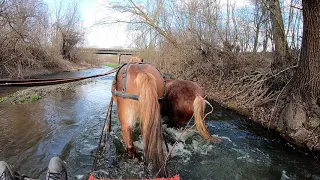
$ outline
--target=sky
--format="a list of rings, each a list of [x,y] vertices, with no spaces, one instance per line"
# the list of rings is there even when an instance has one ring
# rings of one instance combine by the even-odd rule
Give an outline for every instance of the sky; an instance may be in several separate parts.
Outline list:
[[[112,12],[108,10],[107,6],[110,0],[76,0],[80,5],[80,9],[86,34],[85,39],[84,46],[90,47],[105,48],[111,48],[115,47],[130,48],[131,42],[130,35],[126,30],[126,24],[119,24],[97,25],[97,21],[98,22],[107,17],[124,18],[129,14],[122,14],[118,12]],[[235,3],[237,7],[243,7],[249,4],[249,0],[230,0],[231,4]],[[52,7],[57,0],[44,0]],[[222,4],[226,3],[226,0],[221,0]],[[71,1],[73,0],[65,0],[65,2]],[[118,1],[124,1],[120,0]]]
[[[113,24],[100,25],[96,24],[103,19],[112,17],[119,18],[125,16],[125,14],[121,14],[117,12],[110,12],[107,7],[108,3],[108,0],[82,0],[81,7],[81,12],[84,22],[84,26],[86,30],[86,40],[85,45],[93,47],[105,48],[120,47],[126,48],[130,47],[131,42],[129,36],[130,36],[126,31],[126,24],[119,24],[121,23]]]
[[[85,40],[83,46],[89,47],[106,48],[121,47],[125,48],[129,48],[131,43],[128,33],[126,31],[126,24],[98,25],[96,23],[107,17],[115,17],[119,18],[125,15],[107,10],[107,6],[110,0],[61,0],[67,4],[70,2],[75,2],[79,3],[80,11],[83,22],[83,26],[85,31]],[[57,0],[43,0],[48,4],[50,9],[54,9],[56,3],[60,1]]]

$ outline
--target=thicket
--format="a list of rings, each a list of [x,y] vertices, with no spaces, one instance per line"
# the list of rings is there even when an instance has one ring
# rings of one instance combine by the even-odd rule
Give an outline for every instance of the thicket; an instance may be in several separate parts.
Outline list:
[[[237,97],[238,105],[249,108],[276,100],[277,91],[282,89],[295,70],[301,44],[302,22],[301,10],[297,8],[301,2],[293,0],[288,5],[286,1],[252,0],[247,5],[240,4],[235,1],[198,0],[192,1],[169,1],[165,0],[157,1],[148,1],[144,3],[136,3],[131,0],[109,5],[113,10],[129,14],[130,19],[123,19],[108,23],[127,22],[130,31],[134,34],[133,42],[141,51],[141,56],[155,64],[163,71],[171,74],[177,78],[192,80],[201,82],[206,88],[226,91],[224,99],[229,100]]]
[[[63,1],[56,2],[55,9],[50,8],[43,0],[0,0],[0,77],[5,78],[19,78],[38,73],[43,73],[64,68],[65,65],[63,59],[74,62],[80,60],[75,54],[77,45],[83,41],[84,33],[81,29],[81,22],[80,15],[78,11],[78,7],[75,3],[63,4]]]

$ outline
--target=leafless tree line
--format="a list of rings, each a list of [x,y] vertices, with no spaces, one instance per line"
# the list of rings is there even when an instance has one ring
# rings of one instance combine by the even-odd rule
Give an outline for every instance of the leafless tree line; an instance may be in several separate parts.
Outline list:
[[[68,13],[63,15],[58,14],[56,19],[50,18],[50,8],[41,0],[0,0],[0,77],[8,78],[13,77],[21,77],[26,76],[28,72],[37,70],[44,72],[45,69],[51,69],[59,66],[59,59],[62,55],[65,58],[71,59],[70,53],[75,46],[77,44],[82,40],[83,34],[79,26],[80,22],[78,10],[76,6],[72,9],[68,10]]]
[[[240,53],[275,52],[275,57],[271,66],[276,72],[280,69],[284,69],[288,64],[293,65],[297,62],[293,58],[288,56],[292,51],[296,52],[300,48],[301,40],[302,17],[299,5],[302,3],[298,0],[292,0],[288,5],[288,1],[270,0],[252,0],[250,4],[244,7],[237,6],[234,1],[204,0],[185,1],[183,0],[150,0],[140,3],[130,0],[120,2],[116,2],[109,7],[120,12],[124,12],[130,14],[130,19],[116,21],[129,23],[129,28],[135,34],[134,43],[138,48],[151,50],[158,50],[168,44],[178,49],[178,53],[188,51],[189,56],[191,51],[197,55],[202,55],[207,59],[211,56],[213,51],[226,50]]]

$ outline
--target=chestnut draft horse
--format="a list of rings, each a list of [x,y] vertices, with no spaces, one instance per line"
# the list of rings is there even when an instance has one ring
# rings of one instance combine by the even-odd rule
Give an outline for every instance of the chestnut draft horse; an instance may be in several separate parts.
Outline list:
[[[183,80],[173,80],[169,78],[165,78],[167,91],[167,94],[162,112],[162,115],[168,116],[169,120],[168,125],[172,127],[179,127],[188,122],[193,115],[195,121],[197,130],[202,137],[207,140],[212,140],[212,136],[210,134],[204,121],[203,121],[206,103],[208,103],[204,98],[204,92],[200,86],[196,83],[191,81]]]
[[[129,62],[128,64],[124,64],[118,71],[115,77],[112,87],[113,100],[117,105],[118,115],[121,125],[123,140],[125,144],[126,150],[130,157],[134,158],[135,153],[132,134],[134,125],[138,119],[140,120],[141,132],[143,138],[144,150],[144,154],[147,160],[150,160],[154,163],[155,167],[163,167],[164,159],[162,144],[163,139],[162,134],[161,116],[159,99],[163,99],[165,95],[165,84],[162,76],[159,71],[150,64]]]
[[[211,140],[212,142],[219,143],[221,139],[212,137],[207,128],[204,121],[203,122],[205,107],[207,102],[204,98],[204,92],[202,88],[196,83],[191,81],[183,80],[174,80],[169,77],[165,77],[166,89],[167,91],[165,100],[161,111],[163,116],[168,116],[169,120],[168,125],[172,127],[180,127],[184,124],[188,122],[193,115],[195,121],[197,130],[202,137],[207,140]],[[142,58],[136,57],[130,58],[130,62],[143,62]]]

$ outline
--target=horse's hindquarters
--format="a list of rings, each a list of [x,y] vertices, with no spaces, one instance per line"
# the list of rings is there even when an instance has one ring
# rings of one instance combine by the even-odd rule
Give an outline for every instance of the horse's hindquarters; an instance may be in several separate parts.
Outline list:
[[[151,160],[153,162],[159,167],[163,164],[162,134],[160,111],[160,106],[158,99],[164,97],[164,82],[161,75],[157,69],[148,64],[130,64],[121,68],[116,77],[115,91],[121,92],[124,96],[117,96],[118,114],[121,125],[123,138],[126,145],[126,149],[130,156],[130,157],[134,157],[134,152],[132,132],[133,125],[138,118],[141,124],[141,132],[143,137],[144,147],[144,153],[147,159]],[[139,97],[136,100],[131,99],[132,95]]]

